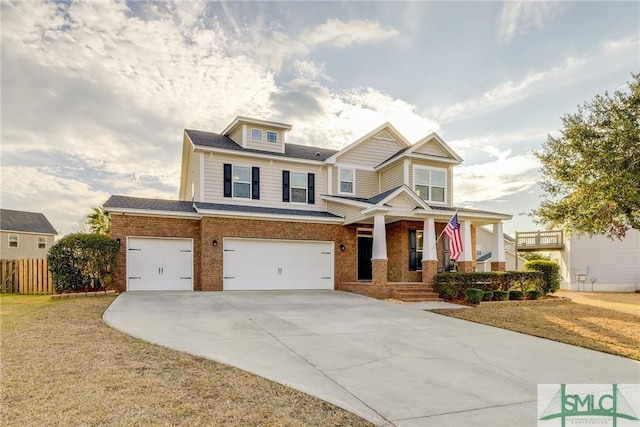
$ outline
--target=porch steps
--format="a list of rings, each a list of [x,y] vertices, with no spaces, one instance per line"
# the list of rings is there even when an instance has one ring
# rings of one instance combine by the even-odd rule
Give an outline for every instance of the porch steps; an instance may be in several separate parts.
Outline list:
[[[404,284],[396,283],[389,283],[392,287],[392,297],[398,300],[409,302],[436,301],[441,301],[437,293],[433,292],[432,287],[423,284],[409,283]]]

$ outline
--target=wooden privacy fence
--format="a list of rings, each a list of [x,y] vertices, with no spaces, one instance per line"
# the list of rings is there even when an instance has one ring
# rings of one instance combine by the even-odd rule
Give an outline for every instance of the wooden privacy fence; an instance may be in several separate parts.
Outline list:
[[[46,259],[18,259],[14,260],[0,260],[0,293],[40,294],[54,294],[54,289],[51,274],[48,269],[48,264]]]

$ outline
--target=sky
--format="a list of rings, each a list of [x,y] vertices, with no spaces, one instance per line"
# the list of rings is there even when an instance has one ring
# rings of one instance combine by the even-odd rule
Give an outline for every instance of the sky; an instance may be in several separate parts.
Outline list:
[[[514,215],[503,227],[507,233],[540,229],[528,215],[541,201],[539,164],[532,153],[541,149],[548,135],[559,136],[562,115],[575,113],[579,105],[606,91],[625,90],[633,72],[640,71],[640,2],[211,2],[131,2],[113,1],[65,2],[1,1],[1,115],[0,204],[5,209],[43,212],[61,235],[80,230],[83,217],[113,194],[170,199],[178,198],[183,129],[220,132],[238,115],[283,122],[293,125],[287,142],[339,149],[388,121],[413,143],[435,130],[465,161],[454,169],[454,205]]]

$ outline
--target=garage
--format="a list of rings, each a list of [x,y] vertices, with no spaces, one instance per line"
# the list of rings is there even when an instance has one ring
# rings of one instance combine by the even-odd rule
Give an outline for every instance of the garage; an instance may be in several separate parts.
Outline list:
[[[333,251],[334,243],[326,241],[303,241],[225,238],[223,245],[223,282],[224,290],[271,290],[316,289],[334,289],[334,281],[333,268],[334,262]]]
[[[129,237],[127,241],[127,291],[186,290],[193,290],[193,239],[155,238]]]

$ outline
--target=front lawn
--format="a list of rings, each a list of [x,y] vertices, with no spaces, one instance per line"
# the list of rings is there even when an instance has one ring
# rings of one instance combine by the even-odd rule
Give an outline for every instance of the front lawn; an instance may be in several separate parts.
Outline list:
[[[613,354],[640,361],[640,293],[570,293],[560,291],[560,295],[575,298],[575,302],[557,305],[513,306],[480,306],[469,309],[439,309],[430,311],[448,316],[484,324],[595,350]]]
[[[316,398],[229,366],[143,342],[108,327],[101,319],[102,314],[112,301],[113,297],[98,297],[52,300],[47,296],[2,295],[0,299],[1,343],[1,372],[0,424],[4,426],[42,425],[53,426],[86,425],[193,425],[363,426],[370,424],[357,416]]]

